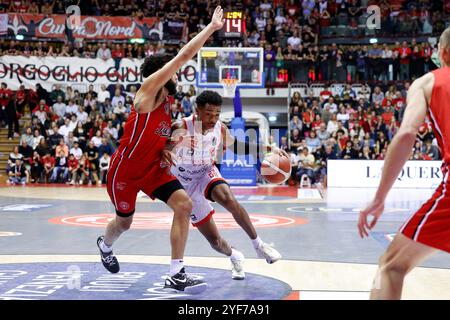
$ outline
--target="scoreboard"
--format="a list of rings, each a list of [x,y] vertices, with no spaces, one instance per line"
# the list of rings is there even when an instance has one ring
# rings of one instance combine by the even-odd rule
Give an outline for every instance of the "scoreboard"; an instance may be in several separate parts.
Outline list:
[[[245,20],[243,12],[239,11],[228,11],[224,13],[224,20],[225,20],[223,28],[220,31],[219,36],[223,39],[242,38],[242,37],[246,30]]]

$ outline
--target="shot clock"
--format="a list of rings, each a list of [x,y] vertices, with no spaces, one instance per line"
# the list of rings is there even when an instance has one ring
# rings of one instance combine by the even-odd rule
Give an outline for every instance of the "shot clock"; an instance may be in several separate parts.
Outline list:
[[[223,27],[220,31],[219,36],[220,38],[225,39],[242,38],[242,37],[246,30],[245,22],[244,13],[240,11],[228,11],[224,12],[224,16],[225,22]]]

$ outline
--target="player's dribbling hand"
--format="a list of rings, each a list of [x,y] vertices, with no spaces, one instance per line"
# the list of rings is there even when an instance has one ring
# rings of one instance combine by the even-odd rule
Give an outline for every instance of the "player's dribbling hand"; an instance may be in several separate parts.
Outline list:
[[[368,230],[373,229],[384,210],[384,201],[376,199],[372,200],[366,208],[360,211],[358,226],[359,233],[361,238],[368,237]],[[368,222],[368,215],[374,216],[370,224]]]
[[[276,149],[278,153],[279,154],[284,156],[289,159],[290,159],[290,157],[286,151],[279,148],[276,148]]]
[[[223,13],[223,9],[220,7],[222,6],[217,6],[213,14],[211,21],[211,25],[214,30],[221,30],[224,24]]]
[[[273,154],[278,154],[278,155],[287,157],[288,159],[290,158],[288,154],[283,150],[277,147],[273,147],[269,145],[266,145],[267,151],[270,152],[275,153]]]
[[[161,162],[165,165],[169,167],[173,165],[175,165],[174,156],[174,154],[169,150],[166,149],[162,151],[161,156]]]

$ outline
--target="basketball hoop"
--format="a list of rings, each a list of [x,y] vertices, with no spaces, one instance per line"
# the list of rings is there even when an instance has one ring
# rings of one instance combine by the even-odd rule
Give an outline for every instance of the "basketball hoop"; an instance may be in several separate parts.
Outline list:
[[[226,97],[230,98],[234,98],[235,96],[236,87],[238,82],[238,79],[229,79],[225,78],[227,79],[222,79],[221,81],[224,91],[224,92],[223,96]]]

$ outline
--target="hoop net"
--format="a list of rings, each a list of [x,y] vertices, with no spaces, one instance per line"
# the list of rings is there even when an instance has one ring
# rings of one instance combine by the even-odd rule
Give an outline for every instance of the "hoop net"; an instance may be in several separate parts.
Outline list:
[[[234,98],[235,96],[236,87],[238,82],[238,79],[222,79],[221,81],[224,91],[224,97]]]

